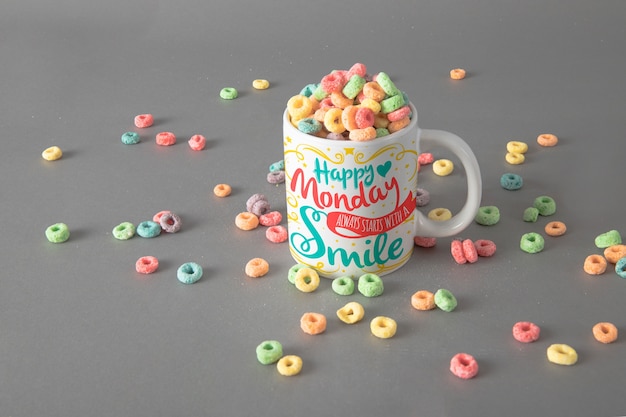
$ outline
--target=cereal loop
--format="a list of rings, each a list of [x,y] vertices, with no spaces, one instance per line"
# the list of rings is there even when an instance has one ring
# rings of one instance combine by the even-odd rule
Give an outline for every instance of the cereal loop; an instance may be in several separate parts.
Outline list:
[[[396,334],[397,328],[397,324],[395,320],[389,317],[383,316],[378,316],[371,320],[370,325],[370,329],[372,334],[377,337],[383,339],[391,338]]]
[[[616,230],[611,230],[601,234],[597,236],[594,240],[595,245],[599,248],[603,249],[611,246],[620,244],[622,243],[621,234]]]
[[[273,340],[267,340],[259,344],[256,349],[257,360],[262,364],[265,365],[271,364],[277,362],[283,355],[283,350],[282,345],[280,342]]]
[[[412,295],[411,299],[411,303],[412,307],[418,310],[425,311],[435,309],[436,305],[434,299],[434,295],[432,292],[425,290],[419,290]]]
[[[134,125],[138,128],[146,128],[152,126],[154,122],[154,118],[152,114],[140,114],[134,117]]]
[[[326,318],[322,313],[308,312],[304,313],[300,320],[300,325],[302,330],[306,333],[310,335],[315,335],[323,333],[326,330],[327,322]]]
[[[156,144],[160,146],[171,146],[175,144],[176,142],[176,136],[171,132],[159,132],[156,136]]]
[[[311,268],[306,267],[298,270],[294,278],[294,283],[297,289],[303,292],[307,293],[315,291],[319,287],[320,281],[319,274],[315,270]]]
[[[136,272],[143,274],[150,274],[154,272],[158,269],[159,263],[158,259],[153,256],[144,256],[139,258],[136,262],[135,266]]]
[[[474,357],[466,353],[459,353],[454,355],[450,363],[450,371],[456,376],[462,379],[470,379],[476,376],[478,372],[479,368],[478,364]]]
[[[524,343],[530,343],[535,341],[539,339],[540,333],[540,328],[535,324],[531,322],[518,322],[513,326],[512,331],[513,337],[518,341]]]
[[[449,290],[445,289],[440,289],[436,291],[434,297],[435,303],[437,307],[446,312],[451,312],[457,307],[458,303],[456,298]]]
[[[192,284],[196,282],[201,278],[203,274],[203,270],[201,266],[194,262],[188,262],[183,264],[178,268],[177,273],[177,277],[180,282],[184,284]]]
[[[135,235],[136,230],[135,225],[129,222],[122,222],[113,229],[112,233],[114,238],[121,240],[127,240],[131,238]]]
[[[490,226],[494,225],[498,223],[500,219],[500,212],[498,207],[494,206],[481,206],[478,211],[475,217],[475,222],[481,225]]]
[[[280,374],[284,376],[293,376],[297,375],[301,372],[303,364],[302,360],[299,356],[293,355],[286,355],[279,360],[277,364],[277,369]]]
[[[615,271],[617,275],[621,278],[622,278],[626,279],[626,257],[623,257],[616,262],[615,267]]]
[[[348,276],[344,276],[333,279],[332,284],[332,288],[335,293],[339,295],[352,295],[354,291],[355,286],[354,280]]]
[[[427,217],[432,220],[437,221],[444,221],[448,220],[452,218],[452,214],[450,210],[446,208],[436,208],[428,212]]]
[[[539,215],[544,216],[550,216],[556,212],[556,205],[555,201],[552,197],[546,196],[539,196],[534,200],[533,207],[537,208]]]
[[[530,232],[523,235],[520,241],[520,247],[523,251],[528,253],[533,254],[540,252],[544,249],[544,243],[545,245],[544,238],[539,234],[534,232]]]
[[[342,119],[342,115],[343,111],[339,108],[334,107],[327,110],[324,116],[324,126],[329,132],[334,133],[341,133],[346,130],[343,124]]]
[[[506,146],[507,151],[511,153],[516,153],[523,154],[527,152],[528,150],[528,146],[526,143],[519,141],[509,141]]]
[[[592,331],[594,338],[599,342],[606,344],[611,343],[617,340],[618,336],[618,331],[617,327],[613,324],[608,322],[600,322],[593,326]]]
[[[547,147],[552,147],[558,144],[558,137],[552,134],[540,134],[537,138],[537,142],[540,146]]]
[[[68,226],[64,223],[57,223],[48,227],[45,232],[46,237],[50,243],[62,243],[68,240],[70,236],[70,232]]]
[[[437,238],[433,237],[429,237],[415,236],[414,239],[414,244],[417,246],[426,248],[430,248],[435,246],[437,242]]]
[[[269,263],[265,259],[261,258],[253,258],[246,263],[244,271],[246,275],[252,278],[256,278],[261,277],[265,275],[269,272]]]
[[[551,344],[547,349],[547,356],[549,361],[556,364],[561,365],[572,365],[576,363],[578,359],[577,352],[570,346],[566,344]]]
[[[191,137],[188,141],[188,145],[192,150],[197,151],[203,150],[206,146],[206,139],[203,135],[198,134],[191,136]]]
[[[500,183],[503,188],[507,190],[511,190],[511,191],[520,189],[523,185],[523,179],[520,175],[512,173],[506,173],[501,176]]]
[[[616,244],[618,245],[614,245],[607,247],[604,251],[604,256],[606,260],[612,264],[616,264],[620,259],[626,257],[626,245],[620,244]]]
[[[364,96],[378,102],[382,101],[385,98],[386,94],[380,85],[376,82],[367,82],[363,87],[363,92]]]
[[[466,71],[464,69],[460,68],[455,68],[450,71],[450,78],[454,80],[459,80],[464,79],[466,75]]]
[[[476,247],[474,243],[471,239],[465,239],[462,243],[462,247],[464,256],[468,263],[475,263],[478,259],[478,253]]]
[[[377,137],[376,129],[372,127],[369,127],[361,129],[355,129],[349,132],[349,139],[355,141],[360,142],[369,141]]]
[[[292,97],[288,100],[287,107],[288,113],[291,117],[293,121],[297,121],[307,117],[313,112],[313,105],[311,100],[307,97],[303,95],[297,95]]]
[[[405,128],[406,127],[410,124],[411,119],[407,116],[399,120],[393,121],[387,126],[387,128],[390,133],[394,133]]]
[[[270,242],[275,243],[281,243],[286,241],[288,237],[287,229],[284,226],[278,225],[274,226],[270,226],[266,231],[266,237]]]
[[[594,254],[587,256],[584,262],[583,267],[584,271],[588,274],[593,275],[599,275],[603,274],[606,270],[607,266],[607,262],[605,258],[600,255]]]
[[[343,322],[347,324],[353,324],[358,322],[363,319],[364,315],[364,308],[360,303],[356,302],[350,302],[337,310],[337,315],[339,319]]]
[[[384,287],[382,279],[378,275],[371,273],[367,273],[360,276],[357,283],[357,287],[359,292],[366,297],[376,297],[381,295],[384,291]]]
[[[136,144],[140,142],[140,136],[138,133],[129,131],[122,134],[121,138],[121,142],[126,145],[131,145]]]
[[[264,90],[269,88],[270,84],[268,80],[264,79],[254,79],[252,83],[253,88],[259,90]]]
[[[457,264],[465,264],[467,261],[464,254],[462,241],[463,240],[455,239],[451,241],[450,251],[453,258]]]
[[[238,92],[236,88],[230,87],[225,87],[221,89],[219,94],[221,99],[229,100],[236,99],[238,96]]]
[[[557,221],[553,221],[546,224],[545,229],[544,229],[547,235],[555,237],[565,234],[566,230],[567,230],[566,226],[563,222]]]
[[[247,231],[255,229],[259,224],[259,218],[255,214],[248,212],[242,212],[237,215],[235,219],[235,224],[239,229]]]
[[[436,175],[441,176],[445,176],[450,175],[453,171],[454,165],[451,160],[445,159],[440,159],[435,161],[432,165],[433,171]]]
[[[159,219],[159,223],[164,232],[171,233],[175,233],[181,229],[182,223],[181,217],[176,214],[171,212],[165,212]]]
[[[474,242],[478,256],[484,257],[488,257],[493,255],[496,251],[496,245],[493,241],[485,239],[479,239]]]
[[[220,197],[225,197],[230,195],[232,191],[232,189],[230,185],[226,184],[219,184],[214,187],[213,192],[215,196]]]
[[[521,164],[525,162],[525,158],[524,154],[520,153],[507,152],[505,156],[505,158],[506,162],[512,165],[517,165]]]
[[[59,159],[62,157],[62,153],[61,149],[57,146],[51,146],[43,151],[42,154],[43,159],[47,160],[48,161],[54,161]]]

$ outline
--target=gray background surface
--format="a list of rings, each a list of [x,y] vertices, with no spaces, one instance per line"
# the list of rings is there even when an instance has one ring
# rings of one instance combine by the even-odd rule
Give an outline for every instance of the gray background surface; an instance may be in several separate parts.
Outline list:
[[[611,271],[594,278],[581,270],[586,255],[602,252],[593,245],[595,236],[612,228],[626,233],[624,183],[626,84],[626,2],[620,0],[580,1],[533,0],[341,1],[234,0],[222,3],[195,0],[93,2],[65,0],[5,2],[0,6],[0,182],[2,221],[0,244],[0,417],[77,416],[525,416],[529,415],[626,416],[624,340],[605,346],[592,339],[591,326],[609,320],[626,333],[626,282]],[[249,195],[263,192],[276,210],[285,211],[284,188],[264,181],[269,165],[282,158],[281,115],[288,98],[335,68],[348,68],[355,62],[364,62],[372,73],[385,70],[418,106],[421,127],[449,130],[463,137],[477,153],[484,185],[483,204],[499,206],[502,219],[495,227],[472,225],[460,237],[493,239],[499,247],[495,256],[470,265],[456,265],[449,254],[449,237],[428,250],[418,248],[405,268],[385,278],[385,294],[375,299],[336,296],[327,280],[312,294],[300,293],[286,281],[287,271],[293,264],[286,245],[267,242],[262,228],[246,233],[233,226]],[[121,221],[142,222],[164,208],[180,214],[185,225],[179,234],[118,242],[110,232]],[[430,206],[458,210],[464,199],[465,177],[461,167],[444,179],[424,168],[419,183],[433,194]],[[299,377],[287,378],[256,361],[255,346],[265,339],[281,340],[286,353],[301,355],[305,366]],[[453,313],[413,311],[409,299],[416,290],[446,288],[456,294],[460,305]],[[532,256],[518,249],[522,233],[541,232],[549,220],[562,220],[569,226],[566,236],[547,239],[544,252]],[[477,357],[481,371],[474,380],[462,381],[447,371],[450,357],[461,350]],[[557,200],[557,215],[524,224],[521,212],[544,193]],[[553,343],[568,343],[578,351],[579,363],[569,368],[547,362],[546,347]],[[400,329],[392,340],[378,340],[369,333],[368,319],[384,314],[396,319]],[[330,319],[326,333],[308,337],[299,330],[299,317],[306,311],[322,312]],[[524,346],[511,338],[511,325],[520,320],[534,321],[542,327],[541,340]],[[141,131],[141,144],[123,146],[120,134],[133,129],[134,115],[154,113],[156,125]],[[336,309],[352,300],[364,304],[365,321],[349,327],[334,319]],[[176,267],[189,260],[202,264],[205,276],[189,287],[176,281]],[[530,148],[524,165],[510,166],[503,160],[508,140],[526,141]],[[242,267],[253,256],[268,259],[271,273],[260,279],[246,278]],[[46,241],[44,229],[55,222],[68,223],[71,239],[57,246]],[[143,277],[133,271],[136,258],[154,254],[162,263],[157,273]],[[499,179],[504,172],[521,173],[526,185],[515,193],[501,189]],[[168,149],[154,145],[155,133],[172,130],[180,141]],[[208,137],[207,150],[192,152],[185,141],[196,132]],[[561,138],[556,148],[540,148],[534,138],[547,131]],[[62,148],[65,156],[55,163],[42,160],[41,151],[54,144]],[[212,196],[213,185],[224,182],[233,185],[233,195],[222,200]],[[241,96],[232,102],[219,99],[220,88],[237,87]],[[466,68],[469,77],[456,83],[447,74],[454,67]],[[273,86],[258,92],[250,87],[254,78],[267,78]],[[436,157],[450,156],[433,148]]]

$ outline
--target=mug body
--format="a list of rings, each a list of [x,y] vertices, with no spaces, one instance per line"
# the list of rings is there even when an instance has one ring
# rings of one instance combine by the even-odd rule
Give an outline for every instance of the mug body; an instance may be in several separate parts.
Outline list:
[[[364,142],[325,139],[303,133],[293,126],[286,110],[283,117],[283,132],[287,215],[290,252],[296,262],[316,269],[320,275],[329,278],[344,276],[356,278],[365,273],[388,274],[404,265],[410,258],[413,250],[416,221],[415,198],[417,189],[419,132],[415,107],[411,103],[412,119],[408,127],[387,136]]]

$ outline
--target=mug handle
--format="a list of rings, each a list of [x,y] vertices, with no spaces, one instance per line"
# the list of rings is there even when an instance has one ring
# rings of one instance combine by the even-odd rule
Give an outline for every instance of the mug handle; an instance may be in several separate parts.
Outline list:
[[[416,232],[419,236],[430,237],[444,237],[453,236],[461,232],[471,224],[474,220],[482,198],[482,183],[479,165],[474,154],[465,141],[455,134],[441,130],[419,129],[420,145],[426,148],[437,146],[441,146],[449,150],[459,158],[465,170],[467,179],[467,199],[461,210],[450,219],[446,221],[435,221],[430,219],[418,210],[416,210],[417,219]]]

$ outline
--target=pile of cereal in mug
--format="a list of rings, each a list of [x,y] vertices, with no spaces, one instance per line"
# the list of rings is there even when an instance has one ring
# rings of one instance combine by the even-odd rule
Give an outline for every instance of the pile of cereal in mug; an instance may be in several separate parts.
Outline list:
[[[372,77],[367,74],[366,65],[357,62],[348,70],[335,70],[324,76],[320,83],[307,85],[299,94],[290,98],[287,105],[287,110],[292,124],[301,132],[323,138],[338,140],[367,141],[388,135],[409,126],[412,114],[407,95],[398,89],[386,73],[380,72]]]

